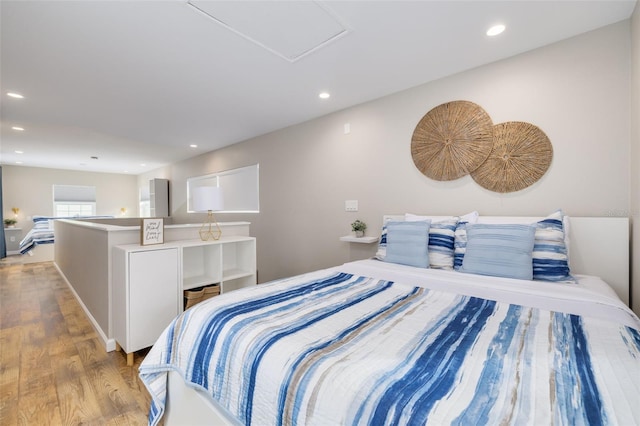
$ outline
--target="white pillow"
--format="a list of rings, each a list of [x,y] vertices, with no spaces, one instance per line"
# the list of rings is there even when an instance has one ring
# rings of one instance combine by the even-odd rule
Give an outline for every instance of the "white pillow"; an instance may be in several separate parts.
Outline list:
[[[409,213],[405,213],[405,221],[413,222],[414,221],[421,221],[430,220],[432,223],[447,220],[456,219],[459,217],[455,216],[431,216],[417,215]]]

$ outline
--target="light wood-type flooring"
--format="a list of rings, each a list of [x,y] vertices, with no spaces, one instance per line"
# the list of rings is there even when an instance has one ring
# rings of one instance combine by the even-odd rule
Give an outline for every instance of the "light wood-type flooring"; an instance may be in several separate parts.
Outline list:
[[[126,357],[120,352],[106,352],[91,324],[72,293],[51,262],[24,264],[14,264],[2,262],[0,266],[0,425],[146,425],[150,397],[136,373],[144,354],[137,353],[133,367],[126,367]]]

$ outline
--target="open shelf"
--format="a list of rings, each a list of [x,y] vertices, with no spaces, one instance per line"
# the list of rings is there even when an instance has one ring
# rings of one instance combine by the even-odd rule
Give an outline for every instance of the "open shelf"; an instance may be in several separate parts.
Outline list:
[[[200,276],[196,276],[185,278],[183,280],[183,290],[187,290],[195,288],[209,285],[219,283],[219,279],[218,281],[213,280],[211,277],[202,275]]]
[[[192,241],[182,246],[182,289],[187,290],[213,284],[219,284],[221,294],[241,288],[256,285],[256,248],[255,239],[251,237],[224,237],[219,240],[213,241]]]

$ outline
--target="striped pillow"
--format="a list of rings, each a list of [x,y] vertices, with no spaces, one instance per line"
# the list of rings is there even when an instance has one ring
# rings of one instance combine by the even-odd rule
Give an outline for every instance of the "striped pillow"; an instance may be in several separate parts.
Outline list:
[[[429,237],[428,249],[429,257],[429,267],[435,269],[443,269],[452,270],[454,261],[454,248],[455,232],[458,221],[458,217],[452,217],[449,219],[442,220],[435,222],[432,221],[428,231]],[[383,227],[378,247],[375,258],[381,260],[385,260],[387,249],[387,223]],[[409,222],[418,220],[410,218]],[[420,221],[426,220],[421,218]]]
[[[380,237],[377,250],[375,256],[376,259],[384,261],[386,256],[387,244],[387,223],[384,223],[383,226]]]
[[[453,266],[454,270],[459,270],[462,265],[463,260],[466,249],[467,237],[466,228],[467,230],[467,224],[473,224],[477,222],[479,215],[477,211],[474,211],[461,217],[455,229],[454,244],[454,264]]]
[[[458,222],[458,218],[454,218],[436,222],[432,222],[429,231],[429,243],[428,247],[430,268],[452,270],[454,261],[454,243],[456,226]]]
[[[575,279],[570,273],[567,248],[565,241],[565,230],[563,224],[563,214],[560,209],[544,219],[536,223],[535,242],[533,252],[533,280],[539,280],[557,282],[565,282],[576,283]]]
[[[460,272],[518,279],[531,280],[533,276],[532,257],[535,235],[537,227],[533,225],[507,224],[471,224],[466,227],[467,237],[466,250]]]

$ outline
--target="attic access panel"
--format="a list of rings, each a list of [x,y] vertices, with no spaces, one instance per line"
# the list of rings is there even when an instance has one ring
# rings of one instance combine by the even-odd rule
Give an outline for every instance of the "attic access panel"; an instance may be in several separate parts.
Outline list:
[[[318,2],[304,1],[227,1],[223,2],[200,0],[189,0],[187,4],[210,18],[215,22],[267,50],[293,63],[308,54],[347,34],[347,29],[332,12]]]

